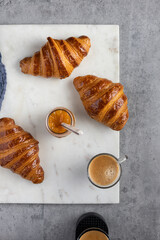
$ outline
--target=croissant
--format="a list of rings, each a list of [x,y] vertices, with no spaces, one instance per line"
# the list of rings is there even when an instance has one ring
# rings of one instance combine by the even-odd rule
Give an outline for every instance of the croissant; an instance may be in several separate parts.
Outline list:
[[[0,120],[0,166],[7,168],[20,175],[24,178],[33,182],[34,183],[40,183],[43,181],[44,177],[44,173],[43,169],[40,165],[40,160],[38,154],[39,152],[38,141],[33,138],[32,135],[25,131],[19,126],[16,125],[13,119],[9,118],[3,118],[1,119]]]
[[[36,76],[38,75],[46,78],[51,77],[59,78],[63,79],[64,78],[69,77],[75,67],[77,67],[88,53],[91,45],[90,43],[90,39],[86,36],[80,36],[79,38],[71,37],[65,40],[57,40],[50,37],[47,38],[48,42],[42,47],[40,51],[35,53],[32,57],[27,57],[20,61],[20,63],[21,71],[26,74],[30,74]]]
[[[85,108],[90,117],[106,125],[112,129],[118,131],[122,129],[126,123],[129,117],[128,109],[127,104],[127,96],[124,94],[123,89],[123,85],[119,83],[114,83],[111,81],[104,78],[99,78],[95,76],[91,75],[86,75],[88,76],[78,77],[74,79],[74,85],[79,94]]]

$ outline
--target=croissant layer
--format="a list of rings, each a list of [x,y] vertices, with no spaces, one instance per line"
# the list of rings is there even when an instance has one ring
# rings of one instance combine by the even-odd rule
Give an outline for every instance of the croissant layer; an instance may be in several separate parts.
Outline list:
[[[100,78],[92,75],[88,75],[86,76],[78,77],[74,79],[74,85],[79,94],[85,108],[90,117],[104,124],[114,130],[118,131],[122,129],[126,123],[129,117],[128,109],[127,104],[127,98],[123,91],[123,85],[120,83],[113,83],[113,82],[109,80],[104,78]]]
[[[11,171],[20,175],[24,178],[33,182],[34,183],[40,183],[43,181],[44,177],[44,173],[43,169],[40,165],[40,160],[38,154],[39,152],[38,141],[33,138],[31,134],[25,131],[20,127],[16,125],[13,119],[9,118],[4,118],[0,119],[0,166],[10,169]]]
[[[79,66],[79,65],[83,59],[88,53],[91,45],[90,43],[90,39],[86,36],[80,36],[79,38],[71,37],[65,40],[60,40],[54,39],[50,37],[47,38],[48,42],[42,47],[40,51],[35,53],[32,57],[27,57],[20,61],[20,67],[22,72],[26,74],[30,74],[36,76],[41,76],[46,78],[50,77],[61,78],[61,79],[70,76],[70,75],[75,67]]]

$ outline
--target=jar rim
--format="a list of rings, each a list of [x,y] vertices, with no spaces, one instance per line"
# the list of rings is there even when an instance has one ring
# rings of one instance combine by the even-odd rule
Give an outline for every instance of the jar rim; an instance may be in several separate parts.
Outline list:
[[[71,132],[67,130],[63,133],[57,133],[51,130],[48,123],[48,120],[51,114],[56,111],[61,110],[62,110],[68,113],[71,119],[71,125],[74,126],[75,126],[75,117],[73,113],[68,109],[64,107],[57,107],[53,109],[51,109],[53,110],[48,113],[50,114],[47,114],[46,119],[46,127],[49,133],[54,136],[59,138],[67,136],[70,134],[71,134]]]

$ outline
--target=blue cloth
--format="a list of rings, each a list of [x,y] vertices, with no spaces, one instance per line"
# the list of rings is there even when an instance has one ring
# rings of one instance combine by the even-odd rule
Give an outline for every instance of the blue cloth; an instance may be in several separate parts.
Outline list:
[[[6,72],[5,67],[2,63],[1,61],[2,57],[0,52],[0,110],[1,108],[4,97],[5,94],[7,81],[6,76]]]

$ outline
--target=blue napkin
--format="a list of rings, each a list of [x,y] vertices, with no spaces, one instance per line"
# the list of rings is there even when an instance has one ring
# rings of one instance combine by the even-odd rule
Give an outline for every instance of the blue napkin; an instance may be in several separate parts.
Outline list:
[[[1,108],[4,97],[5,94],[7,81],[6,76],[6,72],[5,67],[2,63],[1,61],[2,57],[0,52],[0,110]]]

